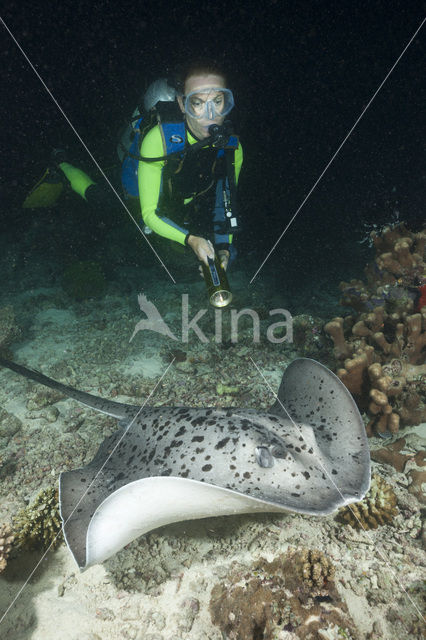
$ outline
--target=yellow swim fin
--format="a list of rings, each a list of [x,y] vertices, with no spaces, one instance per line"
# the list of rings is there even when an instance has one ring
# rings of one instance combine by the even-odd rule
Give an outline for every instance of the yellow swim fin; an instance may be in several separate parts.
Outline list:
[[[42,177],[27,196],[23,204],[23,208],[34,208],[51,207],[55,205],[62,192],[64,186],[62,182],[55,172],[48,168]]]

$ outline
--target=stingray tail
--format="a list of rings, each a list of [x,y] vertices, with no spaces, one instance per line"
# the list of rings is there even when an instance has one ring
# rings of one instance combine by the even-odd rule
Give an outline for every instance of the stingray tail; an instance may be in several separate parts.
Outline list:
[[[72,398],[79,402],[96,410],[112,416],[121,420],[125,419],[127,414],[126,410],[131,406],[126,404],[116,402],[78,390],[70,386],[65,385],[46,376],[40,372],[31,369],[4,358],[0,357],[0,365],[9,369],[29,379],[61,392],[68,397]]]

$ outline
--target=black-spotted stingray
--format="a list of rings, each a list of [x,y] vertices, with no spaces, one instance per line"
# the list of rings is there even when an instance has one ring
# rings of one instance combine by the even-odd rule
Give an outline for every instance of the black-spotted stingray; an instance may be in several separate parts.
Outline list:
[[[285,370],[276,401],[269,411],[233,408],[139,407],[100,398],[61,384],[40,373],[0,358],[0,364],[26,377],[53,388],[90,407],[119,419],[120,428],[101,445],[93,461],[85,467],[60,474],[60,507],[65,539],[80,569],[85,569],[108,558],[137,537],[159,526],[178,521],[230,514],[257,512],[294,512],[324,516],[342,506],[361,500],[370,487],[370,457],[363,421],[352,397],[340,380],[323,365],[310,359],[302,358],[293,361]]]

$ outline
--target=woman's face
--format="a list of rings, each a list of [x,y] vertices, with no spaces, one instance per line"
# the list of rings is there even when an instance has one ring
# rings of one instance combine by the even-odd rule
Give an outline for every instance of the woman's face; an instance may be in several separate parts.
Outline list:
[[[199,139],[203,139],[209,136],[208,128],[213,124],[221,125],[225,117],[220,115],[221,107],[223,104],[223,94],[217,91],[203,92],[204,89],[213,87],[216,88],[226,88],[224,78],[219,75],[211,74],[190,76],[185,83],[185,96],[191,94],[191,108],[194,114],[202,117],[196,117],[185,112],[185,107],[181,96],[177,97],[182,113],[186,113],[186,119],[190,131]],[[205,105],[207,101],[212,101],[215,111],[215,115],[211,120],[205,112]],[[200,89],[200,93],[196,92]]]

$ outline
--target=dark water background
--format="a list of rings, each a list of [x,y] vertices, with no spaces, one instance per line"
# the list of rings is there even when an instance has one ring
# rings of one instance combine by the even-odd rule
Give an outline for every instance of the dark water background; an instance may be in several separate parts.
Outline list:
[[[228,67],[237,105],[233,115],[244,147],[245,159],[239,192],[245,229],[238,240],[240,266],[253,275],[424,18],[424,2],[287,2],[195,3],[106,1],[93,3],[64,0],[58,5],[45,2],[10,2],[1,16],[101,166],[108,169],[116,165],[115,150],[118,130],[132,112],[146,86],[157,77],[169,74],[178,62],[202,55],[211,55]],[[259,277],[258,286],[265,279],[307,295],[328,284],[333,291],[340,279],[359,276],[371,253],[360,241],[366,234],[364,225],[382,224],[398,218],[416,223],[424,217],[425,159],[424,155],[425,55],[425,31],[423,27],[272,255]],[[153,264],[155,260],[118,204],[112,220],[101,211],[91,211],[75,196],[66,196],[55,210],[22,211],[21,202],[45,169],[52,147],[66,147],[74,161],[94,176],[97,169],[8,33],[1,27],[2,102],[1,109],[1,254],[13,250],[21,272],[46,279],[46,262],[50,262],[50,284],[60,280],[64,259],[99,259],[116,245],[117,262],[105,260],[108,279],[114,279],[117,269]]]

